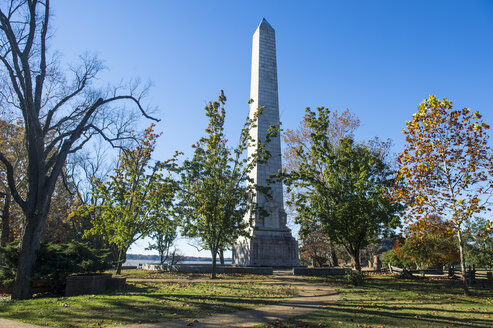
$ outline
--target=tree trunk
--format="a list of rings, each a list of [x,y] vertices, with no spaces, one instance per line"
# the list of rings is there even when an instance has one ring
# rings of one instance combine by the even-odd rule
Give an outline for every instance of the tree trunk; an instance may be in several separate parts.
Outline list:
[[[214,248],[212,251],[211,249],[212,260],[212,264],[211,279],[216,279],[216,266],[217,252]]]
[[[126,249],[123,248],[119,250],[117,263],[116,268],[116,274],[119,275],[121,274],[122,266],[122,265],[126,258]]]
[[[169,252],[169,248],[165,250],[164,250],[161,246],[159,250],[160,260],[160,264],[163,265],[168,258]]]
[[[169,255],[170,251],[170,244],[166,249],[166,253],[164,261],[166,261],[169,259],[170,253]],[[173,261],[170,262],[173,264]],[[164,263],[165,262],[161,263],[164,264]]]
[[[219,254],[220,260],[220,264],[223,265],[224,265],[224,250],[222,249],[220,249]]]
[[[36,259],[37,251],[39,250],[42,231],[42,228],[46,219],[47,214],[46,213],[39,215],[34,209],[33,213],[26,215],[26,224],[23,235],[20,254],[17,269],[14,285],[13,286],[12,299],[19,300],[28,299],[32,298],[33,269]]]
[[[11,199],[11,195],[8,189],[5,195],[5,201],[2,214],[2,232],[0,240],[0,244],[1,246],[5,246],[10,240],[10,213]]]
[[[459,227],[458,232],[459,252],[460,256],[461,268],[463,284],[464,293],[465,295],[469,295],[469,288],[467,279],[466,274],[466,269],[464,253],[464,243],[461,230]]]
[[[330,248],[331,264],[329,265],[336,267],[338,266],[338,258],[335,249],[335,248],[331,240],[329,243]]]
[[[351,259],[351,263],[353,267],[353,268],[359,272],[361,272],[360,256],[360,252],[359,249],[354,249],[349,252],[349,254]]]

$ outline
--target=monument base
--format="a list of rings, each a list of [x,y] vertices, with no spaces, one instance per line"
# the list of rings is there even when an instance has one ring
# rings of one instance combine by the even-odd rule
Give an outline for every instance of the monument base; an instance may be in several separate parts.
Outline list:
[[[289,231],[282,233],[278,233],[274,234],[263,231],[258,231],[251,239],[243,237],[237,240],[233,248],[233,264],[240,266],[259,266],[288,267],[299,266],[298,249],[298,243]]]

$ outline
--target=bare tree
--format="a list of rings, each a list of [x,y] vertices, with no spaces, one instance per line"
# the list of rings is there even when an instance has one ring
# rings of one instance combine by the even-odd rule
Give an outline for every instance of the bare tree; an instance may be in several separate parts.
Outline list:
[[[147,118],[156,120],[147,114],[148,110],[141,105],[141,98],[145,92],[139,90],[136,84],[130,85],[128,91],[121,87],[113,89],[96,89],[92,82],[103,67],[100,61],[88,55],[81,57],[81,65],[70,68],[70,74],[66,76],[57,61],[57,56],[48,57],[47,44],[49,33],[50,1],[22,0],[10,0],[0,5],[0,61],[3,65],[0,75],[5,76],[8,82],[0,88],[0,101],[10,106],[24,123],[26,147],[28,163],[27,170],[27,191],[24,197],[17,191],[15,177],[15,168],[4,154],[0,152],[0,160],[6,168],[9,188],[15,202],[19,204],[25,216],[25,224],[17,272],[12,295],[12,299],[27,299],[32,297],[32,273],[41,236],[57,180],[61,173],[68,156],[82,149],[95,135],[99,135],[114,147],[120,146],[120,141],[131,138],[131,122],[114,121],[113,109],[111,105],[118,101],[126,101]]]
[[[96,185],[93,181],[105,181],[110,173],[116,166],[118,161],[115,160],[109,161],[110,154],[109,149],[99,135],[91,146],[76,153],[69,157],[62,175],[63,181],[66,188],[69,192],[73,191],[78,206],[84,205],[90,206],[99,204],[102,200],[98,198],[95,192]],[[77,211],[70,211],[69,220],[74,240],[81,240],[85,231],[91,229],[91,225],[92,215],[83,216],[78,215]],[[102,246],[102,238],[91,237],[89,240],[93,247],[98,247]]]

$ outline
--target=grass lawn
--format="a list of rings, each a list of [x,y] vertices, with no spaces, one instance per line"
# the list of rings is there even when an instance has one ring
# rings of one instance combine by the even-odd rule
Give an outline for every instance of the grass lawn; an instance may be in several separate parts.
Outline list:
[[[36,324],[57,327],[99,327],[138,323],[158,322],[205,316],[242,310],[272,304],[291,297],[296,294],[296,289],[292,286],[243,281],[233,282],[207,282],[199,281],[167,282],[129,282],[125,290],[117,293],[102,295],[91,295],[72,297],[37,297],[31,300],[21,301],[0,300],[0,317]]]
[[[354,287],[348,286],[339,279],[333,278],[325,281],[332,286],[341,294],[339,300],[325,308],[301,317],[294,318],[283,322],[266,325],[270,327],[375,327],[493,327],[493,284],[475,284],[471,290],[472,296],[463,296],[460,282],[449,280],[431,280],[422,278],[410,279],[404,279],[387,276],[367,276],[365,286]]]
[[[157,271],[137,269],[129,269],[127,270],[122,270],[119,276],[124,277],[128,279],[184,279],[191,280],[204,279],[202,280],[210,279],[210,273],[181,273],[177,272]],[[243,274],[217,274],[217,279],[224,279],[247,280],[258,280],[271,279],[272,276],[265,275]],[[110,273],[116,276],[114,270],[105,272]]]

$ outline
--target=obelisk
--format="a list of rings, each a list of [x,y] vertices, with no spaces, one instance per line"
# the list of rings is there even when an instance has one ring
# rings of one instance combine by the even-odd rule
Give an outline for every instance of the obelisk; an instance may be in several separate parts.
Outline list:
[[[265,266],[286,267],[299,265],[298,256],[298,243],[293,237],[290,230],[286,225],[286,214],[284,208],[282,183],[276,182],[269,185],[271,198],[258,193],[254,195],[252,201],[256,202],[267,215],[261,215],[261,210],[254,213],[247,213],[245,220],[249,220],[253,215],[253,227],[249,230],[251,238],[241,237],[237,240],[233,248],[233,263],[242,266]],[[271,25],[263,18],[253,36],[250,98],[254,101],[250,103],[250,118],[256,113],[258,108],[266,106],[258,120],[257,127],[250,132],[255,140],[264,143],[269,127],[279,122],[279,112],[275,32]],[[272,157],[265,163],[258,164],[251,173],[254,183],[263,186],[267,186],[267,180],[272,174],[277,174],[282,167],[280,137],[279,135],[265,145]],[[256,149],[252,147],[248,149],[249,157]]]

